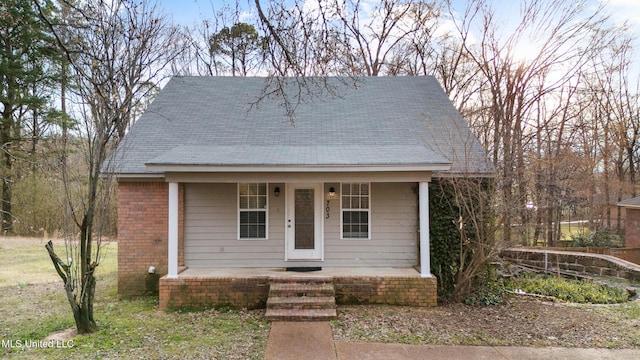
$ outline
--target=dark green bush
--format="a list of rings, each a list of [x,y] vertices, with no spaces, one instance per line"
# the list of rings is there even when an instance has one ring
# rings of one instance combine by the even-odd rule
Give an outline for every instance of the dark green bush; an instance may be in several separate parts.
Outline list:
[[[571,235],[572,242],[570,246],[575,247],[622,247],[622,242],[620,237],[607,228],[602,228],[597,230],[590,232],[586,234],[575,235]]]

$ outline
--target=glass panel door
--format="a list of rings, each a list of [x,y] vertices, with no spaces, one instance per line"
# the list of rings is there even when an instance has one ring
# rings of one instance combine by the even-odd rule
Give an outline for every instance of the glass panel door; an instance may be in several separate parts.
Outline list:
[[[295,216],[294,221],[295,231],[294,248],[297,250],[310,249],[314,249],[314,235],[315,231],[314,227],[315,223],[314,208],[314,189],[295,189]]]
[[[310,260],[323,260],[323,188],[321,183],[288,183],[286,193],[286,228],[285,241],[286,253],[285,260],[289,261]]]

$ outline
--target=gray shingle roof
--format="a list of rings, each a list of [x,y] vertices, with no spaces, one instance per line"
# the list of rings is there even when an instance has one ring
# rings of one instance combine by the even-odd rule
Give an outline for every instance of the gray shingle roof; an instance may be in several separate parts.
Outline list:
[[[638,208],[640,208],[640,197],[635,197],[633,198],[624,200],[618,203],[617,205],[621,207]]]
[[[152,174],[160,171],[159,165],[223,165],[228,166],[275,165],[297,166],[318,165],[411,165],[452,164],[451,172],[487,173],[491,171],[482,148],[437,82],[434,77],[374,77],[361,79],[356,86],[346,86],[340,78],[328,78],[327,83],[340,94],[302,95],[295,111],[295,124],[286,114],[279,96],[267,96],[258,101],[267,86],[267,78],[225,77],[174,77],[168,83],[122,141],[115,155],[115,174]],[[299,88],[293,85],[290,89],[292,96],[297,96]]]

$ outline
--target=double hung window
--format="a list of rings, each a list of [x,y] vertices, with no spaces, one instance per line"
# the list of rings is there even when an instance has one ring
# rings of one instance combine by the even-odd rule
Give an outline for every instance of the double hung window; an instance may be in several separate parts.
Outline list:
[[[343,239],[370,239],[370,183],[341,183],[341,233]]]
[[[268,187],[266,183],[240,183],[238,186],[238,235],[239,239],[266,239],[268,228],[267,220],[268,206]]]

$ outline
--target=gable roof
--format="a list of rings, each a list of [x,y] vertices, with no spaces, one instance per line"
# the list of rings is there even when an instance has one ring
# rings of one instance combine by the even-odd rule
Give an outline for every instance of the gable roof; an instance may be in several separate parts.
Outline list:
[[[249,171],[258,167],[278,168],[284,166],[298,168],[302,171],[314,171],[321,167],[358,167],[465,172],[484,174],[492,172],[487,164],[484,151],[434,77],[371,77],[358,80],[355,87],[346,85],[343,78],[323,79],[332,91],[312,96],[301,94],[295,78],[285,79],[287,95],[293,97],[296,105],[294,123],[282,106],[282,98],[269,94],[267,78],[235,77],[173,77],[127,134],[116,151],[114,172],[121,175],[150,175],[173,171],[220,171],[231,168],[235,171]]]

